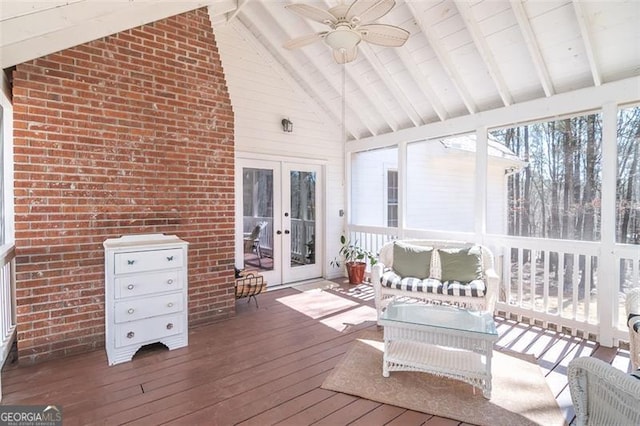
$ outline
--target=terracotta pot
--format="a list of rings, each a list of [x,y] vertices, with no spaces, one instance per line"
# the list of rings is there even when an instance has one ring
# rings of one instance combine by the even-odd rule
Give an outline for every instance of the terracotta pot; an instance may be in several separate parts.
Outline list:
[[[366,267],[366,263],[362,262],[347,262],[346,267],[350,284],[361,284],[364,280],[365,271]]]

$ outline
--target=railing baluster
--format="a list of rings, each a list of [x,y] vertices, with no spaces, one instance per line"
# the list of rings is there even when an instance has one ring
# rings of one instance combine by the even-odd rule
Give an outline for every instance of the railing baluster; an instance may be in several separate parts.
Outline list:
[[[592,260],[592,256],[585,256],[585,268],[584,275],[585,273],[584,282],[584,314],[585,316],[584,321],[590,323],[590,305],[591,301],[590,299],[591,293],[590,289],[591,287],[591,276]]]
[[[524,266],[523,257],[523,253],[522,248],[517,248],[517,279],[518,301],[518,305],[524,305],[524,299],[523,270]]]
[[[579,299],[579,288],[580,280],[579,275],[580,255],[573,253],[573,267],[572,290],[572,319],[577,320],[577,311]]]
[[[556,274],[557,278],[557,305],[558,307],[557,314],[560,318],[564,316],[564,302],[563,304],[564,296],[564,269],[565,265],[564,258],[565,253],[558,251],[558,265]]]
[[[511,282],[512,278],[511,265],[511,256],[512,248],[509,246],[507,246],[502,257],[503,263],[503,276],[502,285],[505,291],[505,303],[509,305],[513,303],[511,299]]]
[[[0,371],[6,361],[15,337],[16,323],[15,279],[15,245],[6,245],[0,247],[0,340]],[[2,399],[1,376],[0,378],[0,400]]]
[[[547,250],[544,251],[543,272],[543,287],[544,309],[544,313],[549,313],[549,289],[550,283],[549,276],[550,262],[550,258],[551,252]]]

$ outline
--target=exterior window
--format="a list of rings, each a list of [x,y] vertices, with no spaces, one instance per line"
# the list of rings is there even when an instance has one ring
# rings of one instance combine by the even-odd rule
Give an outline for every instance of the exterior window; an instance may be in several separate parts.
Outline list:
[[[387,227],[398,227],[398,171],[389,169],[387,172]]]
[[[393,219],[397,220],[397,208],[395,216],[390,216],[388,201],[391,201],[387,171],[397,170],[398,148],[394,147],[354,153],[351,158],[351,223],[355,225],[387,227],[391,226],[389,220]],[[397,177],[393,186],[396,188],[395,201],[397,206]]]

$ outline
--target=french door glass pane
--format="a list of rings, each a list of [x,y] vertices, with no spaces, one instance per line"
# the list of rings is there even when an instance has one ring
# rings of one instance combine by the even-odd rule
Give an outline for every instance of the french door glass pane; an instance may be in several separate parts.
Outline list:
[[[273,169],[243,168],[243,229],[244,263],[249,268],[257,268],[263,270],[273,270],[273,205],[274,201],[273,186]]]
[[[315,263],[315,229],[316,207],[316,172],[294,171],[290,171],[291,203],[291,266],[296,267]]]

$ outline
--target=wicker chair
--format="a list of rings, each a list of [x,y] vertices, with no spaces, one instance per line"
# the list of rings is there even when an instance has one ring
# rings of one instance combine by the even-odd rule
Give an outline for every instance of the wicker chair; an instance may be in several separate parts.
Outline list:
[[[568,379],[571,396],[576,414],[575,426],[587,425],[640,425],[640,379],[624,372],[597,358],[581,357],[570,361],[568,368]]]
[[[640,368],[640,288],[634,288],[627,294],[626,303],[626,312],[628,319],[628,323],[630,343],[630,357],[632,368],[636,369]]]

